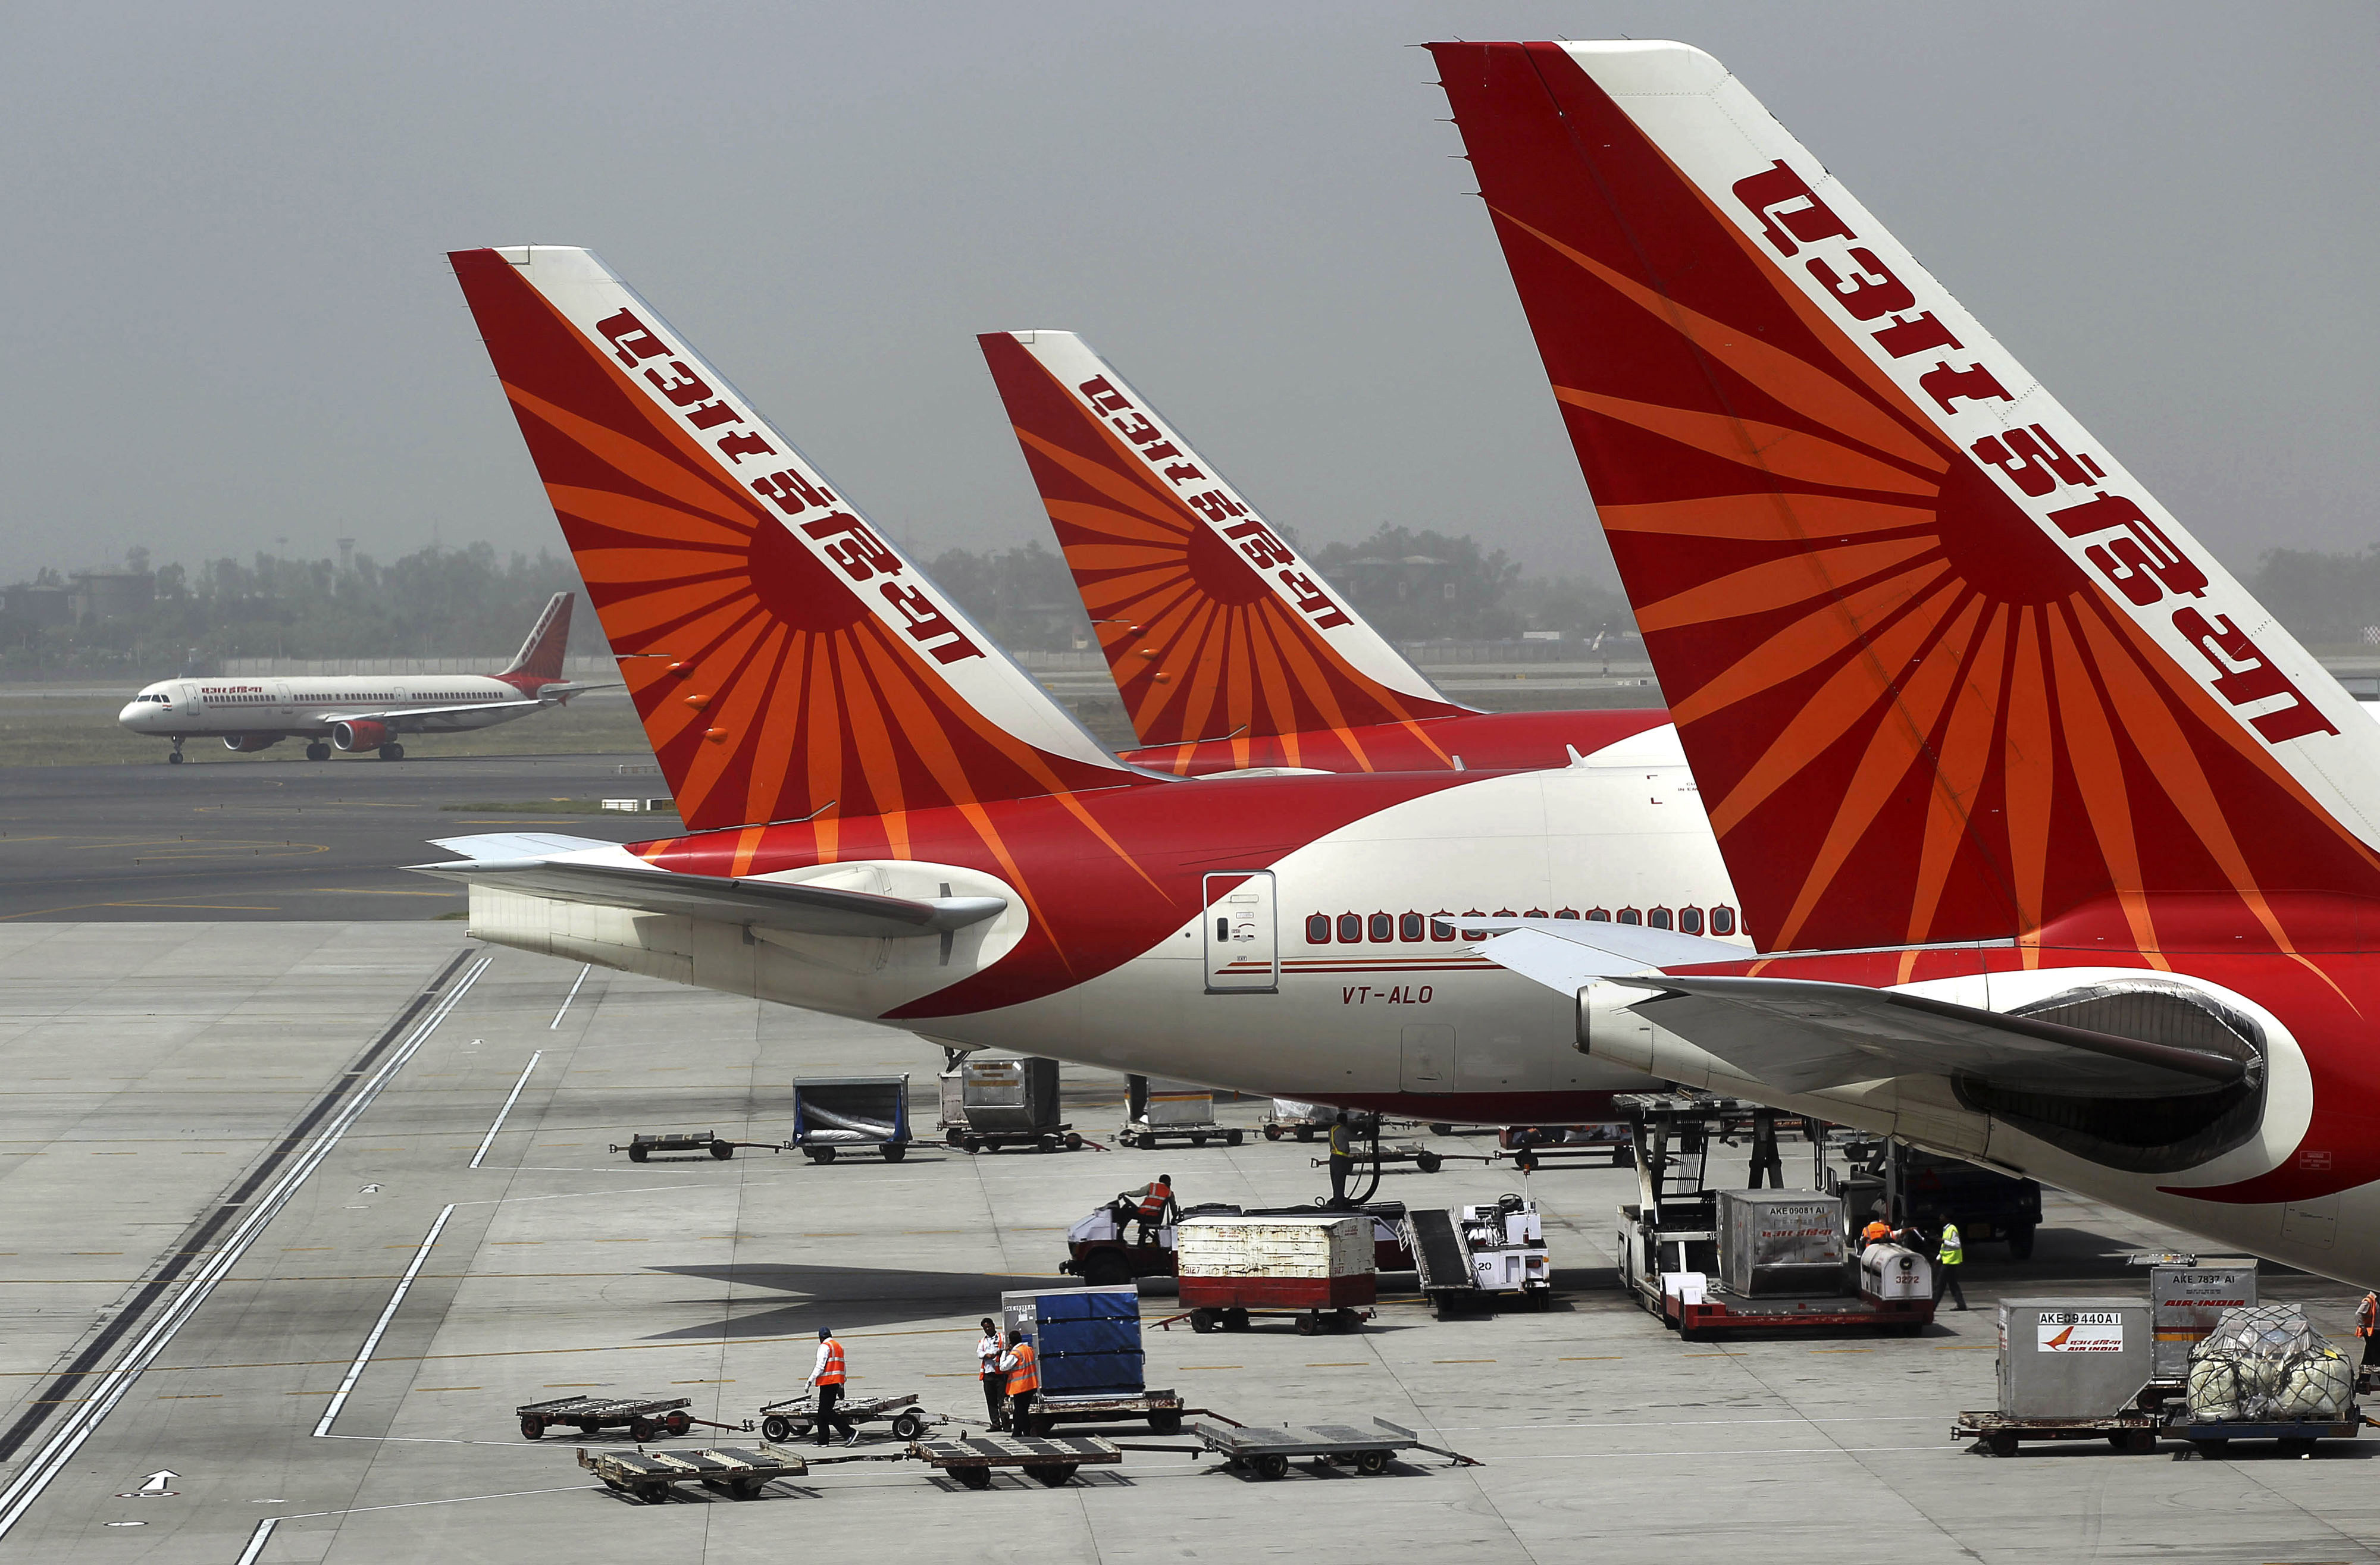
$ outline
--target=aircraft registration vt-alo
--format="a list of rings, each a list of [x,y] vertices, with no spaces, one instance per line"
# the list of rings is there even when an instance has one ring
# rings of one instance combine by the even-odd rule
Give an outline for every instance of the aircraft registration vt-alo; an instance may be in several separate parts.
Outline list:
[[[1677,42],[1436,44],[1432,47],[1486,202],[1757,944],[1775,954],[1750,964],[1717,947],[1621,951],[1598,929],[1539,923],[1485,948],[1579,1001],[1584,1044],[1597,1058],[1876,1130],[2051,1182],[2268,1256],[2367,1285],[2380,1281],[2380,731],[2318,663],[1716,60]]]
[[[184,743],[191,737],[220,736],[228,750],[257,753],[289,738],[305,738],[308,760],[327,760],[334,752],[373,751],[381,760],[402,760],[406,753],[399,735],[461,732],[488,727],[557,707],[587,688],[561,677],[575,595],[560,591],[550,600],[510,665],[489,675],[331,676],[174,679],[148,685],[119,711],[118,722],[134,732],[171,740],[170,762],[180,764]]]
[[[1734,900],[1695,795],[1665,727],[1555,770],[1184,779],[1133,767],[1105,750],[643,301],[585,250],[540,247],[458,252],[461,285],[690,834],[621,847],[531,834],[442,843],[465,858],[425,869],[470,883],[472,933],[499,943],[903,1026],[949,1045],[996,1046],[1299,1098],[1466,1119],[1591,1118],[1645,1077],[1575,1050],[1570,1001],[1469,952],[1464,920],[1535,915],[1734,930]]]

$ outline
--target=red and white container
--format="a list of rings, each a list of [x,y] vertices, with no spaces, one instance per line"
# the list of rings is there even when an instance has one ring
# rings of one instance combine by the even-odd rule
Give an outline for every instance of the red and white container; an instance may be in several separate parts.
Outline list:
[[[1326,1309],[1370,1305],[1377,1300],[1377,1278],[1371,1218],[1365,1216],[1317,1216],[1198,1217],[1183,1219],[1175,1230],[1180,1300],[1184,1307]]]

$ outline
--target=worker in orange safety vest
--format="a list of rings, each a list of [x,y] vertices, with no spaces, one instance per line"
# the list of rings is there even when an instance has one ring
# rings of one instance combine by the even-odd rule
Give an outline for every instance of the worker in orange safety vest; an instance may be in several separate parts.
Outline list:
[[[819,1345],[814,1366],[807,1385],[815,1391],[814,1423],[815,1443],[822,1448],[830,1444],[830,1425],[839,1426],[845,1435],[845,1446],[857,1445],[858,1436],[856,1425],[837,1410],[844,1392],[847,1375],[844,1349],[826,1327],[818,1330]]]
[[[1163,1174],[1141,1190],[1124,1192],[1116,1201],[1116,1218],[1119,1239],[1128,1224],[1136,1221],[1139,1226],[1139,1243],[1156,1244],[1159,1231],[1178,1210],[1170,1174]]]
[[[1883,1219],[1877,1218],[1865,1225],[1861,1235],[1863,1251],[1866,1246],[1891,1242],[1893,1230]]]
[[[1040,1385],[1035,1350],[1021,1331],[1013,1331],[1008,1335],[1009,1350],[999,1359],[999,1366],[1006,1375],[1005,1388],[1009,1401],[1010,1427],[1017,1434],[1031,1434],[1030,1408]]]
[[[2362,1365],[2367,1368],[2380,1364],[2380,1292],[2368,1292],[2357,1308],[2355,1333],[2362,1339]]]

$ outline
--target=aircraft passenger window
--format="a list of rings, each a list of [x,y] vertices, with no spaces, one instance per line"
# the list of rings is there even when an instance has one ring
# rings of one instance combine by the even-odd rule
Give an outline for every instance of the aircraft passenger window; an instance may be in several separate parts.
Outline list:
[[[1680,908],[1678,915],[1678,928],[1682,932],[1693,935],[1698,935],[1703,931],[1704,920],[1703,910],[1694,905]]]
[[[1670,909],[1665,906],[1653,908],[1647,916],[1647,924],[1653,928],[1667,929],[1672,928],[1672,914]]]
[[[1463,938],[1471,940],[1480,940],[1488,938],[1485,929],[1466,928],[1462,931]],[[1470,917],[1486,916],[1481,910],[1475,908],[1466,911],[1463,916]]]
[[[1735,912],[1731,907],[1721,905],[1711,908],[1709,917],[1712,935],[1723,937],[1734,934],[1736,928]]]
[[[1579,911],[1573,908],[1565,907],[1555,912],[1552,916],[1557,919],[1579,920],[1581,916]]]
[[[1372,941],[1382,942],[1391,940],[1394,935],[1394,921],[1391,916],[1384,912],[1377,912],[1368,918],[1368,937]]]
[[[1522,916],[1532,918],[1544,918],[1548,916],[1546,910],[1539,908],[1532,908],[1524,913]]]
[[[1619,911],[1617,922],[1625,925],[1638,925],[1643,921],[1638,908],[1625,907]]]
[[[1416,912],[1407,912],[1399,918],[1399,939],[1403,941],[1421,941],[1424,938],[1424,917]]]
[[[1318,914],[1309,916],[1305,920],[1305,939],[1307,943],[1318,945],[1330,943],[1331,937],[1331,921],[1328,915]]]
[[[1611,916],[1609,910],[1599,907],[1588,911],[1585,916],[1586,921],[1597,921],[1608,922],[1611,921]]]
[[[1453,916],[1449,910],[1439,910],[1430,920],[1430,939],[1435,941],[1453,941],[1457,937],[1457,931],[1451,920]]]
[[[1361,916],[1350,912],[1340,915],[1337,922],[1337,936],[1340,943],[1359,943],[1363,938],[1363,920]]]

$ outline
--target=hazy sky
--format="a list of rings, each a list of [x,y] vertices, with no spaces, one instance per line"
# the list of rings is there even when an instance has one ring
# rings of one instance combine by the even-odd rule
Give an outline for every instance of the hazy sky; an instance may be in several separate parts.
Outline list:
[[[529,241],[592,246],[678,325],[862,506],[918,549],[1018,543],[1047,529],[973,339],[979,330],[1036,326],[1082,331],[1273,516],[1314,541],[1363,535],[1379,521],[1470,530],[1537,566],[1594,569],[1606,558],[1505,272],[1419,42],[1435,37],[1676,36],[1717,54],[2197,533],[2236,566],[2275,545],[2355,549],[2374,540],[2377,6],[2355,5],[1202,4],[1194,6],[660,4],[136,4],[12,8],[0,68],[0,267],[9,298],[0,392],[0,581],[149,547],[162,559],[272,549],[326,555],[341,535],[386,558],[439,539],[533,550],[559,539],[442,255],[453,248]]]

